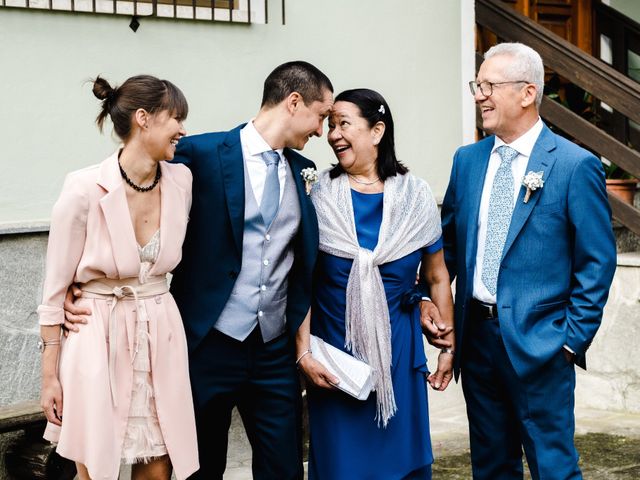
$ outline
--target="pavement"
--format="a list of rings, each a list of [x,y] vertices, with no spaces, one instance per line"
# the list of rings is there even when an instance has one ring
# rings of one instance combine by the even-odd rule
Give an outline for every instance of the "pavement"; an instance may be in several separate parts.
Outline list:
[[[455,472],[463,470],[462,474],[443,475],[434,473],[434,479],[471,479],[468,469],[468,461],[469,441],[467,419],[463,403],[457,401],[460,385],[451,385],[445,393],[430,392],[431,438],[436,465],[447,465],[446,469]],[[621,466],[625,468],[640,468],[640,414],[600,410],[577,407],[576,412],[576,435],[597,434],[607,434],[606,442],[613,435],[618,435],[627,439],[638,439],[638,448],[623,461],[607,463],[596,472],[592,470],[584,474],[585,480],[638,479],[638,475],[626,476],[617,474]],[[224,480],[252,480],[251,471],[251,450],[238,415],[235,411],[229,438],[229,452]],[[120,478],[130,478],[129,469],[123,466]]]
[[[577,406],[576,411],[576,433],[578,437],[590,434],[607,434],[601,438],[603,442],[618,436],[637,441],[638,448],[633,450],[625,459],[607,466],[589,470],[583,467],[585,480],[594,480],[640,478],[635,476],[627,477],[616,474],[620,469],[620,463],[624,463],[623,467],[640,468],[640,413],[630,413],[601,410]],[[468,427],[464,402],[459,384],[452,384],[447,391],[443,393],[430,391],[430,418],[432,443],[437,466],[439,459],[445,460],[452,456],[468,464]],[[227,472],[226,470],[224,480],[252,480],[250,447],[238,418],[235,417],[230,440]],[[434,479],[449,478],[470,478],[468,467],[465,474],[457,476],[449,476],[434,473]],[[603,449],[607,446],[602,444]]]
[[[612,408],[622,403],[613,401],[615,392],[609,387],[594,391],[587,382],[593,375],[579,372],[577,382],[579,387],[576,391],[576,439],[585,480],[640,480],[640,411],[633,402],[629,402],[630,409],[638,413],[631,413]],[[435,460],[433,477],[437,480],[467,480],[471,478],[468,450],[468,426],[461,384],[451,383],[445,392],[429,391],[429,405],[431,436]],[[234,412],[229,437],[228,462],[224,480],[251,480],[251,450],[238,413]],[[438,351],[428,346],[427,353],[429,365],[436,365]],[[124,468],[120,478],[130,478]]]

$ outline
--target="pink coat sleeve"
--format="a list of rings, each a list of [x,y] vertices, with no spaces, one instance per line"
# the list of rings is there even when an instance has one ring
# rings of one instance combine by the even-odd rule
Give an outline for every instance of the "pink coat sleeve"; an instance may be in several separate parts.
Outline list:
[[[53,208],[48,243],[42,304],[37,309],[40,325],[55,325],[64,323],[64,313],[63,306],[65,295],[69,286],[73,283],[78,266],[84,250],[89,203],[87,194],[82,191],[82,179],[77,175],[73,173],[66,177],[61,194]]]

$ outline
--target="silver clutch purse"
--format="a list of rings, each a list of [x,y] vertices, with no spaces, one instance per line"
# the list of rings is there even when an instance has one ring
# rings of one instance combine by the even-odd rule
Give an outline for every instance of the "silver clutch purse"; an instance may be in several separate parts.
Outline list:
[[[332,374],[340,379],[339,383],[334,386],[339,389],[359,400],[366,400],[373,389],[372,369],[368,364],[337,348],[325,342],[320,338],[311,334],[310,339],[310,348],[313,353],[313,358],[322,364]]]

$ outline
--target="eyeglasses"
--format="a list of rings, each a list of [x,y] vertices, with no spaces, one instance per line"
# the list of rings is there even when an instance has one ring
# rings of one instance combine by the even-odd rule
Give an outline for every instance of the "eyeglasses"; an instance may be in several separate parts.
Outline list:
[[[490,97],[493,93],[493,87],[506,84],[525,83],[531,83],[525,80],[520,80],[518,81],[514,81],[492,82],[484,81],[479,83],[472,81],[469,82],[469,86],[471,93],[475,96],[478,90],[485,97]]]

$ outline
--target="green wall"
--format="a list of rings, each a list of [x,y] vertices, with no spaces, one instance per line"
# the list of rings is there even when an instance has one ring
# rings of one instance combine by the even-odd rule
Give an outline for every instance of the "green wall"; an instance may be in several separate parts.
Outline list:
[[[229,129],[255,115],[259,106],[263,79],[277,64],[294,59],[310,60],[331,77],[336,91],[363,86],[379,90],[388,100],[396,121],[396,140],[399,156],[416,173],[429,181],[437,197],[444,195],[453,152],[462,141],[461,112],[461,5],[459,1],[409,0],[400,3],[386,0],[286,0],[286,26],[281,24],[280,0],[268,0],[271,24],[250,26],[143,18],[137,34],[128,29],[129,17],[66,13],[0,8],[0,135],[4,140],[0,155],[0,226],[47,220],[66,172],[101,161],[117,147],[110,128],[101,136],[93,123],[99,107],[86,80],[98,74],[116,83],[134,74],[148,73],[169,79],[183,89],[190,103],[190,115],[185,125],[189,133]],[[309,143],[304,153],[325,168],[334,159],[324,136]]]
[[[613,8],[636,21],[636,22],[640,22],[640,0],[609,0],[608,4]]]

